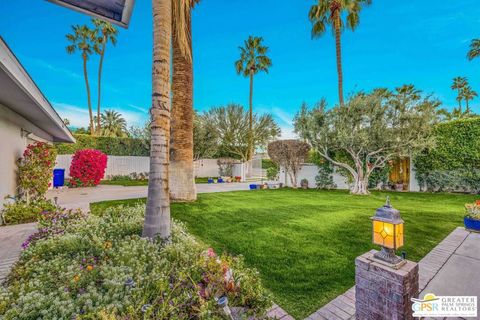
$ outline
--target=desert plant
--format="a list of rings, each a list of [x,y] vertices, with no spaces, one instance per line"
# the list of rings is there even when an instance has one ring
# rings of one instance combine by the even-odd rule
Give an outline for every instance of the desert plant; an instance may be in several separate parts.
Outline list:
[[[474,203],[465,205],[465,216],[471,219],[480,220],[480,200],[478,200]]]
[[[70,168],[70,186],[75,187],[89,187],[98,185],[104,177],[107,164],[107,155],[97,150],[92,149],[78,150],[73,156]]]
[[[291,183],[293,188],[297,188],[297,177],[300,166],[307,159],[310,146],[306,143],[301,141],[295,140],[280,140],[272,142],[268,145],[268,154],[271,159],[278,165],[284,168],[290,177]]]
[[[56,210],[56,206],[52,201],[41,198],[35,198],[28,202],[25,200],[19,200],[12,203],[6,203],[2,211],[1,210],[0,224],[10,225],[17,224],[34,222],[38,221],[39,217],[42,212]]]

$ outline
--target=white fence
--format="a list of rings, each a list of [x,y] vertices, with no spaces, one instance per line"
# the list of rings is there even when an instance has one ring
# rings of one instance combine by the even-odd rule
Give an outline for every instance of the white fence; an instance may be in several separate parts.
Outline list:
[[[105,177],[116,175],[129,175],[133,173],[142,173],[149,172],[149,157],[123,156],[108,156],[107,166],[105,174]],[[201,159],[194,162],[195,177],[219,177],[219,169],[216,159]],[[65,177],[69,179],[69,171],[72,155],[58,155],[56,161],[56,168],[60,168],[65,169]],[[233,168],[233,176],[241,176],[243,182],[245,179],[245,164],[235,164]]]
[[[307,179],[309,188],[315,188],[316,186],[315,178],[318,174],[318,167],[313,164],[302,164],[299,171],[297,179],[297,187],[300,187],[301,179]],[[345,177],[336,172],[334,172],[332,176],[334,182],[338,189],[350,189]],[[409,191],[414,192],[420,191],[419,184],[415,177],[415,170],[413,165],[411,161],[410,168],[410,178]],[[280,169],[279,183],[280,182],[287,186],[292,187],[289,175],[285,171],[282,166]]]
[[[300,182],[304,179],[308,180],[308,184],[309,188],[316,188],[316,183],[315,178],[318,174],[318,167],[313,164],[303,164],[300,168],[297,179],[297,187],[300,187]],[[333,180],[338,189],[349,189],[349,186],[346,181],[345,177],[344,177],[338,173],[334,172],[333,175]],[[285,185],[290,187],[292,186],[290,177],[282,166],[280,169],[279,181]]]

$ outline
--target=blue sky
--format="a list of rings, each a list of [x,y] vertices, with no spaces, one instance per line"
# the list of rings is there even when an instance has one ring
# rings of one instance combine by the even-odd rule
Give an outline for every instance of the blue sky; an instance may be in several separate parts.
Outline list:
[[[194,105],[198,111],[233,102],[248,105],[248,80],[236,75],[233,63],[238,57],[238,48],[249,35],[263,36],[274,65],[268,75],[259,75],[255,80],[254,109],[258,112],[270,112],[275,116],[283,130],[283,137],[291,136],[291,120],[303,101],[312,104],[325,96],[331,106],[338,101],[334,40],[329,31],[319,40],[311,40],[307,12],[314,0],[232,0],[205,0],[194,10],[193,25],[195,70]],[[468,77],[474,89],[480,92],[480,60],[469,63],[465,57],[471,39],[480,37],[480,7],[477,0],[448,1],[426,0],[392,1],[374,0],[372,5],[362,12],[360,25],[355,32],[347,31],[342,35],[345,93],[381,87],[393,88],[406,83],[412,83],[425,92],[434,94],[448,107],[456,105],[454,92],[450,91],[451,79],[459,75]],[[80,55],[70,56],[65,53],[65,35],[73,24],[89,23],[88,17],[41,0],[16,0],[12,1],[0,1],[0,34],[14,51],[43,92],[63,117],[67,117],[75,126],[86,125],[88,120],[86,97]],[[103,108],[119,110],[132,125],[142,125],[147,118],[150,103],[152,34],[151,0],[137,0],[129,30],[121,29],[117,47],[108,47],[104,70]],[[88,62],[94,102],[96,100],[96,75],[98,62],[95,57]],[[480,112],[480,100],[473,103],[474,111]]]

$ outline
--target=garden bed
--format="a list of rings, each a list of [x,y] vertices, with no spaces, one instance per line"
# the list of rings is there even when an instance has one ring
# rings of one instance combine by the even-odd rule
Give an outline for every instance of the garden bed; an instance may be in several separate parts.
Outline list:
[[[463,225],[464,204],[476,200],[474,195],[374,192],[369,196],[353,196],[344,191],[335,190],[327,191],[281,189],[207,194],[199,194],[197,203],[172,203],[172,214],[174,218],[185,222],[189,231],[220,252],[244,255],[246,264],[259,270],[264,284],[274,295],[274,301],[297,319],[302,319],[354,285],[354,258],[373,248],[370,217],[374,215],[375,209],[383,205],[388,194],[391,198],[392,205],[400,210],[405,223],[405,247],[400,250],[407,252],[407,259],[418,261],[423,257],[456,227]],[[115,204],[138,204],[139,199],[98,203],[91,206],[95,213]]]
[[[226,319],[224,312],[218,305],[216,298],[227,296],[230,307],[238,307],[250,314],[262,315],[271,305],[270,295],[262,288],[257,271],[245,267],[242,258],[223,255],[219,256],[189,235],[181,224],[174,222],[171,243],[166,244],[141,238],[144,209],[143,206],[107,209],[99,216],[85,216],[79,212],[42,212],[39,232],[31,236],[23,245],[25,249],[8,278],[5,286],[0,287],[0,318],[5,319],[199,319]]]

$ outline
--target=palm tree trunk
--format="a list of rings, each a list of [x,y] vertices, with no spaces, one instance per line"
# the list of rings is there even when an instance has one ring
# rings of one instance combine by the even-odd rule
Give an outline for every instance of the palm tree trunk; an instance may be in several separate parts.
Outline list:
[[[94,125],[92,108],[91,101],[91,96],[88,78],[87,67],[87,57],[84,53],[83,56],[83,68],[85,81],[86,85],[87,95],[88,104],[89,112],[90,129],[90,133],[93,137],[94,133]]]
[[[97,135],[100,135],[101,127],[100,115],[101,113],[101,79],[103,66],[104,54],[105,56],[106,42],[107,38],[104,35],[103,40],[102,49],[100,57],[99,65],[98,80],[98,93],[97,114]]]
[[[253,133],[253,85],[254,77],[253,70],[251,70],[250,73],[250,85],[249,106],[249,137],[248,146],[248,160],[252,159],[254,154]]]
[[[336,53],[337,66],[338,82],[338,88],[340,106],[344,104],[343,91],[343,74],[342,65],[341,42],[340,18],[338,11],[335,15],[335,21],[334,25],[335,31]]]
[[[170,88],[171,30],[172,13],[171,6],[171,0],[153,0],[153,57],[152,80],[151,132],[150,170],[149,177],[148,194],[143,231],[143,236],[152,239],[158,236],[165,240],[169,240],[171,233],[170,208],[169,185],[169,151],[170,129],[170,109],[171,105],[170,96]]]
[[[179,41],[175,30],[175,26],[172,26],[173,33],[172,37],[173,55],[172,100],[172,117],[171,132],[172,134],[170,152],[170,176],[175,178],[169,180],[170,186],[170,193],[171,199],[179,201],[193,201],[197,199],[194,173],[193,152],[193,123],[194,119],[193,102],[193,60],[187,58],[182,53]],[[186,17],[186,28],[188,28],[190,52],[192,48],[191,39],[191,17]]]
[[[469,109],[469,99],[465,99],[466,103],[466,112],[467,112],[471,111]]]

